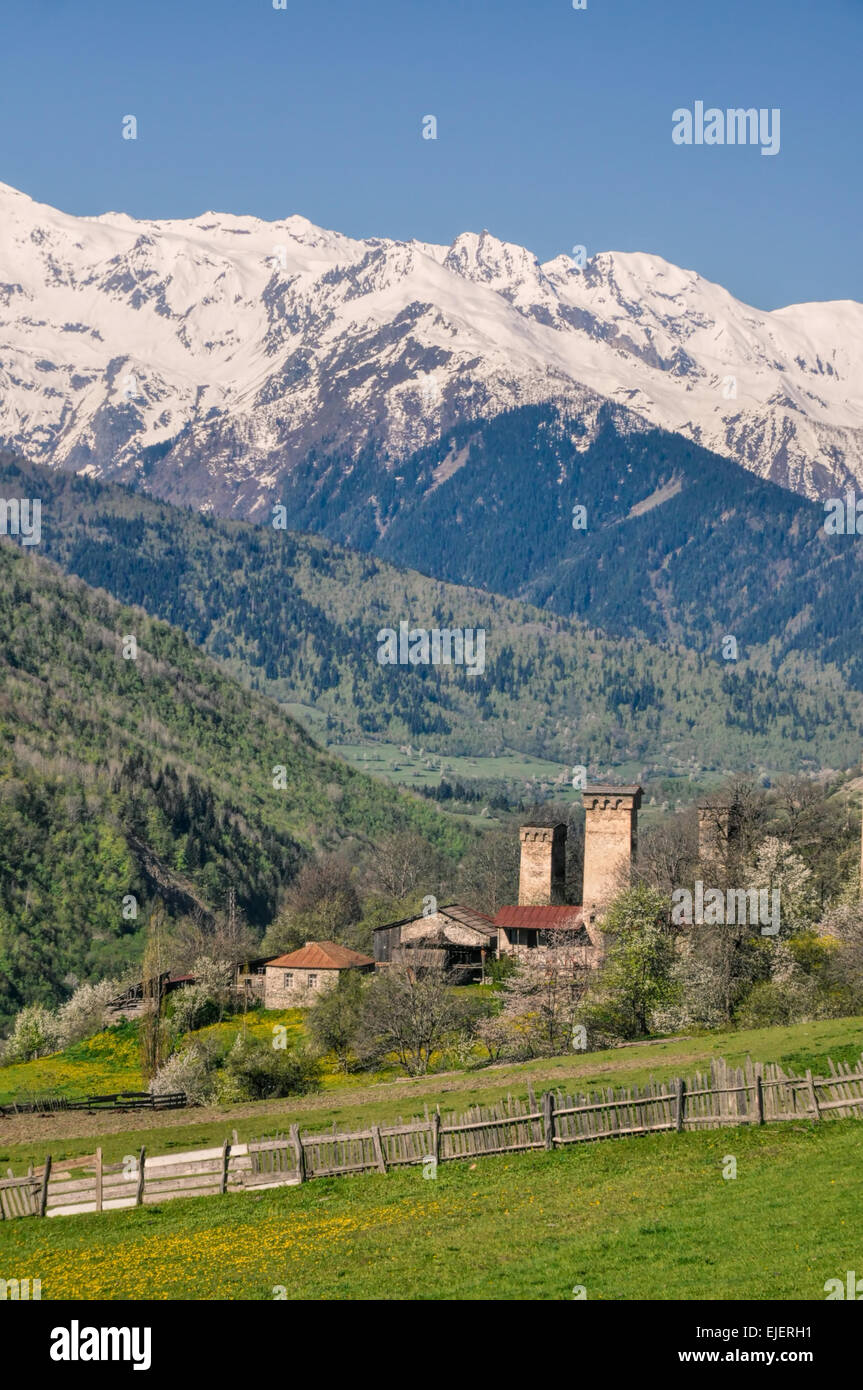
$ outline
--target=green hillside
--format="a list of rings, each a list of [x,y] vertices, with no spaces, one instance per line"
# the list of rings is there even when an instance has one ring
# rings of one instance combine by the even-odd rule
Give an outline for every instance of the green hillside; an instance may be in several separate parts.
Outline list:
[[[561,780],[576,763],[603,777],[615,770],[651,782],[691,774],[697,783],[720,769],[772,771],[848,767],[857,757],[863,714],[863,696],[847,689],[836,672],[808,661],[800,674],[779,679],[762,651],[752,662],[724,663],[672,643],[661,647],[640,637],[612,638],[577,620],[558,617],[515,600],[447,583],[346,550],[324,538],[221,520],[174,508],[120,488],[15,462],[7,456],[0,470],[0,488],[7,494],[42,498],[42,551],[75,575],[180,627],[237,678],[304,712],[317,738],[354,750],[377,740],[392,750],[380,766],[395,776],[398,747],[410,744],[417,787],[443,758],[496,759],[501,779],[512,786],[524,772],[515,755],[553,763]],[[461,667],[379,666],[377,631],[404,621],[423,627],[485,628],[487,634],[485,671],[471,676]],[[475,775],[465,762],[453,770],[463,780]],[[477,781],[490,779],[487,763]]]
[[[319,748],[302,728],[264,697],[241,687],[177,630],[100,594],[10,541],[2,541],[0,553],[0,1023],[25,1002],[57,1000],[70,976],[86,979],[115,972],[140,958],[142,926],[156,897],[173,913],[206,915],[224,905],[230,887],[251,926],[260,931],[274,914],[279,892],[294,874],[303,853],[354,838],[366,843],[397,829],[419,831],[452,857],[461,851],[464,833],[456,820],[357,772]],[[138,659],[123,658],[123,639],[135,635]],[[137,917],[123,917],[123,898],[137,898]]]
[[[243,1141],[266,1132],[286,1132],[295,1121],[315,1133],[334,1125],[344,1131],[366,1128],[371,1119],[388,1124],[423,1115],[425,1107],[462,1113],[472,1106],[493,1105],[510,1095],[526,1095],[528,1087],[587,1090],[638,1085],[708,1068],[714,1058],[739,1067],[749,1057],[756,1061],[774,1061],[795,1074],[827,1075],[831,1060],[856,1066],[863,1052],[863,1016],[850,1016],[752,1029],[728,1029],[634,1042],[625,1047],[477,1066],[473,1058],[460,1070],[433,1071],[422,1077],[388,1076],[384,1070],[358,1075],[345,1075],[331,1058],[325,1065],[321,1093],[160,1113],[142,1111],[119,1114],[72,1112],[46,1119],[23,1115],[7,1124],[0,1148],[0,1162],[20,1173],[44,1160],[46,1152],[63,1159],[91,1152],[97,1135],[110,1162],[139,1146],[143,1129],[151,1152],[221,1145],[234,1127]],[[143,1086],[136,1036],[137,1024],[132,1020],[49,1056],[0,1067],[0,1103],[55,1094],[72,1098]],[[307,1016],[303,1010],[256,1012],[245,1017],[245,1026],[262,1037],[275,1021],[287,1024],[292,1033],[303,1031]],[[231,1036],[241,1024],[238,1015],[210,1029]]]

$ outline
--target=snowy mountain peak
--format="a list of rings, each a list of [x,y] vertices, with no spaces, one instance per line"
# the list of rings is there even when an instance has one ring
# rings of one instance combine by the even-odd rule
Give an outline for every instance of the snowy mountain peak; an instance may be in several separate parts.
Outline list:
[[[12,186],[0,181],[0,198],[11,197],[28,202],[34,201],[26,193]]]
[[[580,265],[566,254],[540,265],[533,252],[484,232],[462,232],[450,245],[345,236],[294,214],[272,224],[252,216],[210,212],[185,220],[137,220],[117,211],[87,218],[71,217],[0,184],[0,442],[42,461],[138,481],[175,500],[260,516],[284,471],[314,448],[354,455],[370,440],[395,460],[465,420],[530,402],[559,399],[580,412],[589,432],[605,400],[627,412],[627,429],[658,425],[687,435],[759,473],[815,497],[863,476],[863,306],[852,301],[794,306],[770,313],[751,308],[696,273],[644,252],[601,252]]]
[[[485,230],[479,234],[467,232],[460,235],[454,240],[444,262],[445,267],[466,278],[497,288],[511,285],[513,281],[523,279],[526,273],[537,278],[541,273],[538,259],[523,247],[501,241]]]

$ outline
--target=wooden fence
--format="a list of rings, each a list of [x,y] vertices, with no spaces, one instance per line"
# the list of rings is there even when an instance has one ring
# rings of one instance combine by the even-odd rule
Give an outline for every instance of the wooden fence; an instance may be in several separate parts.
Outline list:
[[[41,1097],[0,1106],[0,1115],[8,1116],[27,1113],[46,1114],[57,1111],[84,1110],[90,1113],[106,1110],[125,1112],[130,1110],[145,1109],[158,1110],[180,1108],[187,1106],[187,1098],[184,1092],[155,1095],[149,1092],[125,1092],[108,1095],[93,1095],[78,1099],[71,1099],[64,1097]]]
[[[347,1133],[302,1134],[295,1123],[288,1134],[243,1144],[227,1141],[219,1148],[148,1158],[145,1148],[119,1163],[104,1165],[100,1148],[91,1159],[68,1160],[52,1175],[52,1160],[26,1176],[0,1179],[0,1217],[49,1216],[117,1209],[179,1197],[234,1192],[299,1184],[306,1180],[505,1153],[552,1149],[579,1142],[632,1135],[797,1120],[821,1120],[826,1116],[861,1118],[863,1111],[863,1055],[857,1069],[831,1063],[829,1077],[789,1076],[776,1064],[747,1063],[742,1068],[730,1068],[721,1058],[713,1062],[707,1074],[576,1096],[546,1090],[538,1100],[531,1087],[527,1098],[508,1098],[492,1106],[476,1107],[461,1116],[427,1112],[424,1119]]]

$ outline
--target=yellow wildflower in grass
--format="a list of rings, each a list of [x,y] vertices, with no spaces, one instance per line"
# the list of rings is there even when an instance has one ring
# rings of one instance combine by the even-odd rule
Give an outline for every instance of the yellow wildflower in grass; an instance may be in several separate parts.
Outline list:
[[[42,1279],[42,1300],[240,1297],[247,1297],[254,1286],[289,1282],[293,1266],[331,1257],[334,1251],[364,1233],[386,1226],[417,1222],[441,1211],[439,1200],[366,1208],[354,1214],[292,1214],[288,1211],[268,1214],[257,1221],[216,1223],[205,1228],[167,1233],[111,1230],[112,1244],[74,1249],[60,1249],[48,1239],[28,1251],[26,1258]],[[165,1203],[165,1214],[169,1215],[171,1203]]]

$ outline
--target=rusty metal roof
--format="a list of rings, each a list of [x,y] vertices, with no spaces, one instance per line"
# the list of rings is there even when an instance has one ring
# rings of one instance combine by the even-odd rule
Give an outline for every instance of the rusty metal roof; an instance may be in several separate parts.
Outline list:
[[[531,906],[512,905],[501,907],[493,921],[497,927],[579,930],[583,928],[583,906],[562,905],[546,906]]]
[[[374,959],[334,942],[307,942],[302,948],[268,961],[266,965],[282,968],[328,969],[341,969],[374,965]]]

